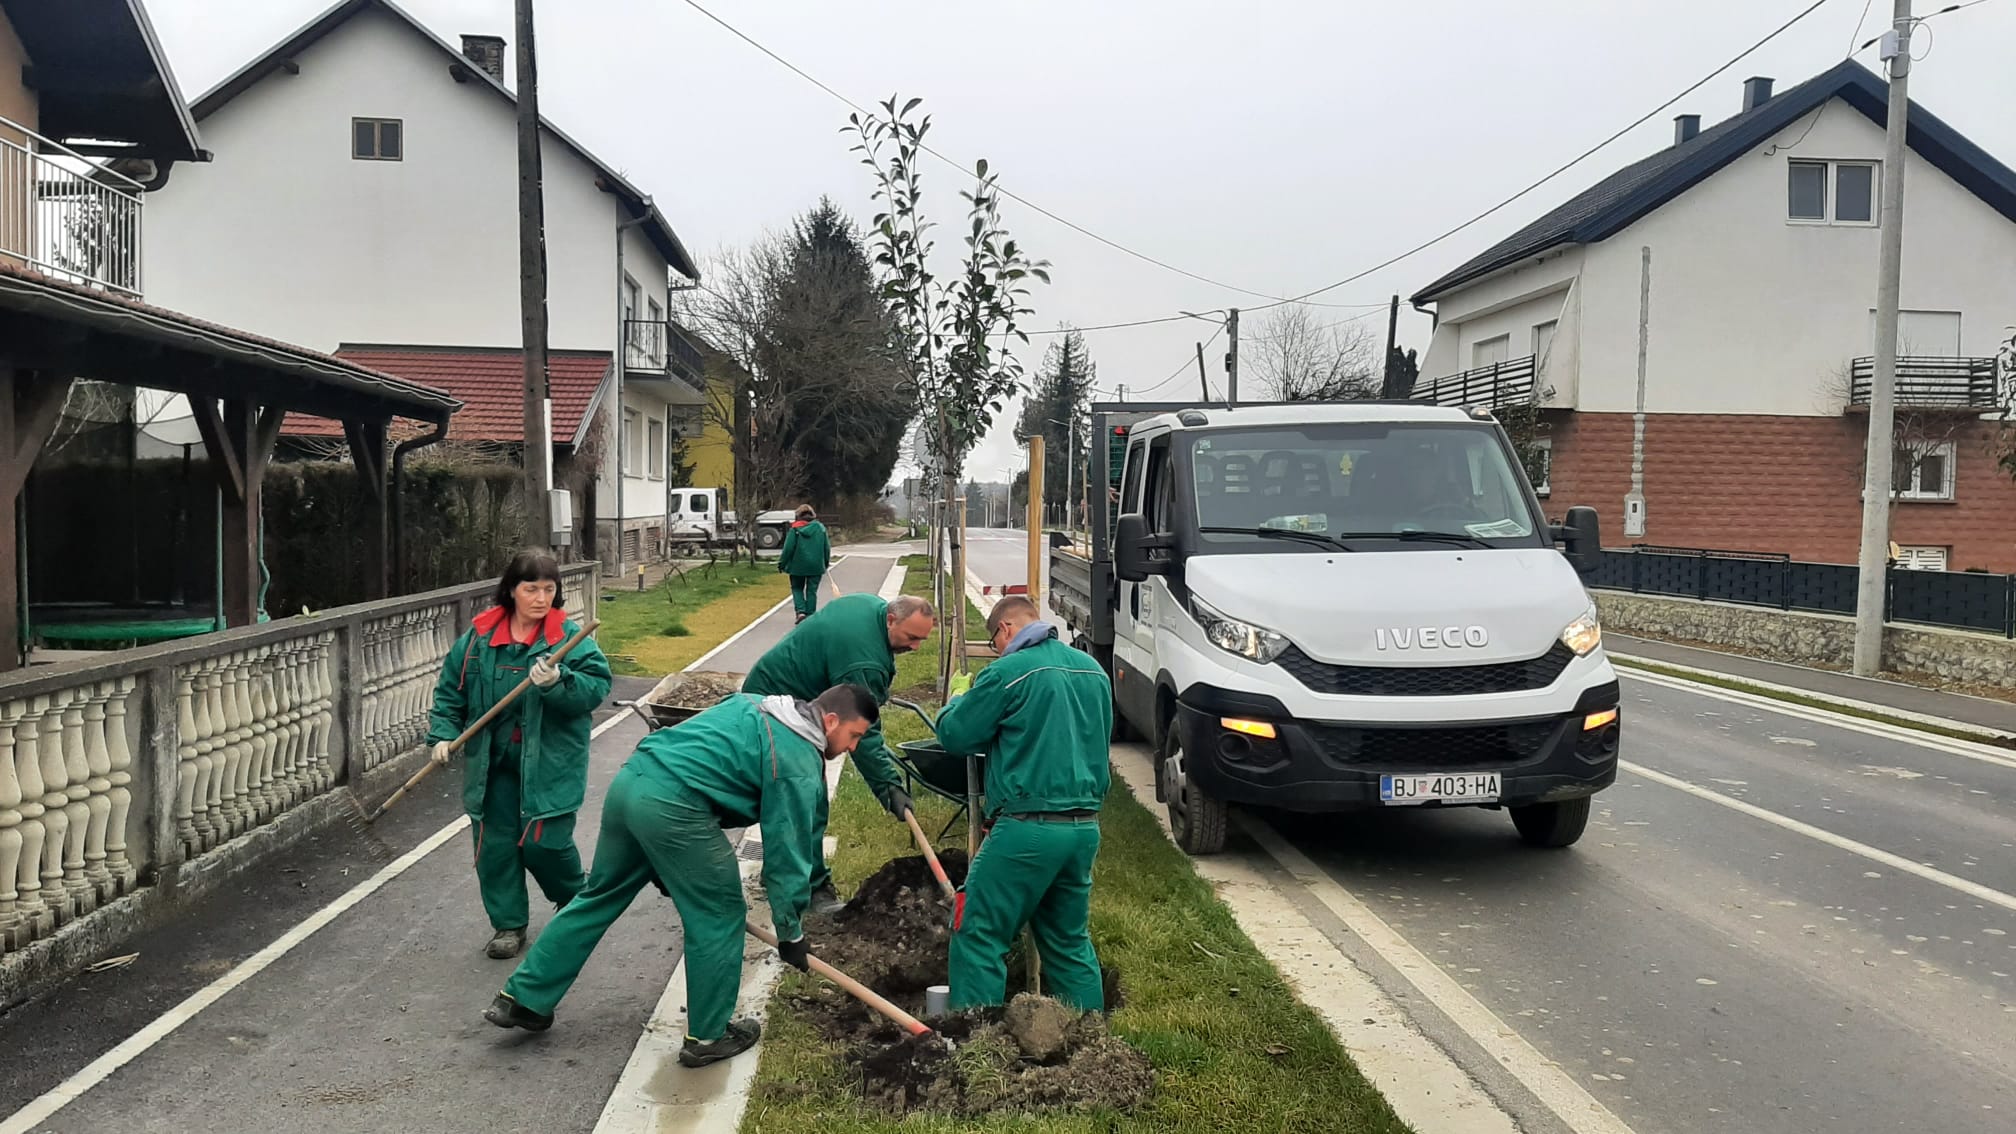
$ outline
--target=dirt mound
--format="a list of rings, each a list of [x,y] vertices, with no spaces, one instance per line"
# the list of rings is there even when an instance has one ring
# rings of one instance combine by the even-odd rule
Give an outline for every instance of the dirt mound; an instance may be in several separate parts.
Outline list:
[[[1154,1077],[1147,1056],[1109,1033],[1102,1013],[1075,1014],[1054,1000],[1022,994],[1008,1007],[959,1012],[928,1021],[936,1034],[914,1037],[823,981],[792,998],[793,1007],[826,1038],[842,1045],[867,1102],[900,1115],[915,1110],[959,1114],[1091,1107],[1130,1108],[1148,1097]],[[893,859],[862,884],[846,908],[832,918],[807,918],[807,931],[819,955],[914,1014],[921,1014],[924,988],[946,983],[951,910],[922,856]],[[953,849],[940,857],[955,885],[964,879],[967,862],[964,853]],[[1010,988],[1026,986],[1019,949],[1009,962]],[[1120,1002],[1116,977],[1104,971],[1109,1011]],[[949,1052],[939,1036],[955,1041]]]

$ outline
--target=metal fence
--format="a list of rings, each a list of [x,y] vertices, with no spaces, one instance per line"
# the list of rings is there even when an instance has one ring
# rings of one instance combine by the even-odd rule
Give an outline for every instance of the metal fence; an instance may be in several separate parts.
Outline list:
[[[132,295],[140,294],[142,187],[138,182],[0,116],[0,259],[14,260],[45,273],[83,284]]]
[[[1858,570],[1853,566],[1795,561],[1787,555],[1640,545],[1625,549],[1607,549],[1589,585],[1601,589],[1840,615],[1855,614]],[[1991,632],[2016,639],[2016,576],[1973,572],[1945,572],[1892,568],[1886,575],[1886,621]]]
[[[1534,400],[1538,357],[1530,355],[1445,376],[1417,384],[1413,397],[1443,406],[1477,405],[1496,408],[1527,403]]]

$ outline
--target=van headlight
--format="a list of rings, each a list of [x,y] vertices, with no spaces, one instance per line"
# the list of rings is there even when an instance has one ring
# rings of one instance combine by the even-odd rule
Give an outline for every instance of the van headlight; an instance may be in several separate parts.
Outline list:
[[[1560,641],[1567,646],[1579,657],[1587,655],[1599,647],[1602,639],[1599,614],[1597,609],[1593,604],[1589,609],[1563,629],[1560,635]]]
[[[1272,662],[1284,652],[1290,644],[1287,638],[1273,631],[1230,618],[1193,596],[1190,602],[1190,611],[1210,643],[1221,649],[1263,664]]]

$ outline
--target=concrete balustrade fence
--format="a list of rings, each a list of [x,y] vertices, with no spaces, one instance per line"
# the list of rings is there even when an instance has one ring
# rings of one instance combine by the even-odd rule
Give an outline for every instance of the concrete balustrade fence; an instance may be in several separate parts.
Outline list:
[[[185,900],[349,806],[331,792],[372,793],[398,777],[400,758],[417,753],[425,739],[433,688],[444,657],[471,617],[491,601],[493,583],[485,582],[16,672],[0,679],[0,1006],[38,982],[88,961],[94,949],[159,917],[172,899]],[[570,614],[592,614],[599,594],[595,563],[563,570]]]

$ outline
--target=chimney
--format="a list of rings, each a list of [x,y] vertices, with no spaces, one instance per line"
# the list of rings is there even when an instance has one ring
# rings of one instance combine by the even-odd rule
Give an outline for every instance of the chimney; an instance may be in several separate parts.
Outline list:
[[[1743,110],[1747,112],[1755,109],[1762,105],[1772,97],[1774,80],[1768,77],[1752,77],[1744,81]]]
[[[464,34],[462,38],[462,54],[499,83],[503,83],[505,78],[505,39],[501,36]]]
[[[1683,114],[1675,117],[1674,145],[1679,145],[1687,142],[1694,138],[1699,132],[1701,119],[1699,114]]]

